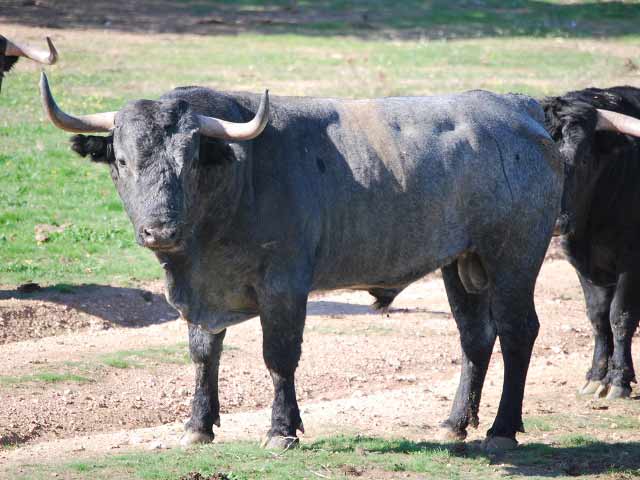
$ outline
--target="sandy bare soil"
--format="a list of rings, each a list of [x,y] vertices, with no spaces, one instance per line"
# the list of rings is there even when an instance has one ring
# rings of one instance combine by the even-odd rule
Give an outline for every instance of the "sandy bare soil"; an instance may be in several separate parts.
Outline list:
[[[9,469],[24,464],[99,454],[133,448],[168,448],[178,444],[184,421],[188,418],[194,371],[186,357],[186,327],[163,301],[159,282],[130,290],[95,286],[79,288],[73,294],[44,290],[25,296],[2,291],[0,307],[4,336],[0,371],[0,445],[0,462]],[[341,291],[315,296],[310,303],[302,360],[297,374],[298,392],[308,439],[329,433],[362,433],[425,439],[439,439],[438,423],[446,417],[457,384],[459,365],[458,336],[440,279],[433,275],[402,292],[388,316],[370,310],[371,299],[366,293]],[[542,324],[534,354],[526,392],[525,417],[556,419],[559,415],[584,420],[583,424],[562,425],[563,432],[597,433],[599,421],[620,415],[640,419],[640,397],[637,388],[631,400],[614,402],[575,397],[589,363],[592,341],[577,280],[571,267],[553,253],[545,264],[536,291],[537,308]],[[261,438],[267,428],[272,389],[260,352],[261,334],[257,319],[229,330],[221,369],[222,427],[216,431],[218,441]],[[502,384],[502,362],[497,345],[483,396],[480,428],[470,434],[470,439],[481,439],[494,417]],[[638,432],[631,428],[603,432],[607,440],[638,440]],[[520,438],[522,442],[539,441],[551,434],[547,428],[534,429]],[[81,378],[42,379],[49,373],[77,375]]]

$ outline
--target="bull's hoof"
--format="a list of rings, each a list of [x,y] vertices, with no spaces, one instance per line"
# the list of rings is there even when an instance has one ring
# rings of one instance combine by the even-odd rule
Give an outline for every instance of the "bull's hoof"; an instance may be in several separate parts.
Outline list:
[[[274,450],[285,451],[295,447],[299,446],[299,441],[298,437],[294,436],[272,436],[268,435],[261,444],[261,447],[268,450]]]
[[[180,440],[180,445],[184,447],[193,445],[209,443],[213,442],[215,435],[211,433],[199,432],[190,431],[186,430],[184,434]]]
[[[595,393],[602,384],[598,381],[589,380],[582,388],[578,389],[578,394],[581,395],[594,395]]]
[[[465,440],[467,436],[467,430],[458,430],[450,426],[447,422],[443,422],[440,426],[440,429],[438,437],[443,441],[454,442],[461,442]]]
[[[610,387],[608,384],[600,384],[594,393],[593,397],[597,399],[606,397]]]
[[[502,453],[514,449],[518,446],[518,442],[514,438],[497,436],[486,437],[482,444],[482,448],[488,453]]]
[[[613,400],[617,399],[630,398],[631,394],[631,387],[625,387],[612,385],[609,390],[606,397],[607,400]]]

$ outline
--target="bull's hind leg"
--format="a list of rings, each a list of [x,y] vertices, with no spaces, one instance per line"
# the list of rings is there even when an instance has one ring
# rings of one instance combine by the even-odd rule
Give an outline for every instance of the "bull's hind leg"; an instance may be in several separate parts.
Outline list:
[[[448,418],[442,425],[448,439],[463,440],[467,437],[467,425],[477,427],[479,422],[478,415],[482,389],[496,337],[496,331],[490,316],[488,293],[484,292],[479,294],[468,293],[460,280],[457,261],[441,269],[449,302],[460,334],[462,353],[461,376],[451,412]]]
[[[185,434],[180,441],[182,445],[210,442],[214,439],[213,424],[220,426],[218,387],[219,364],[223,348],[223,341],[226,333],[226,329],[218,334],[211,334],[194,325],[189,324],[189,344],[190,356],[196,367],[196,383],[194,396],[192,400],[192,411],[190,420],[185,424]]]
[[[277,294],[263,292],[259,294],[261,312],[260,316],[263,333],[263,356],[273,382],[275,395],[272,406],[271,427],[263,444],[265,448],[286,449],[298,443],[297,430],[304,431],[296,396],[295,385],[295,372],[300,358],[306,312],[307,294],[297,294],[292,292]]]
[[[601,394],[605,387],[609,364],[613,350],[613,336],[609,320],[611,303],[614,293],[614,288],[597,286],[578,274],[579,279],[584,293],[587,312],[592,328],[594,336],[594,345],[592,365],[586,376],[587,383],[579,390],[579,394],[586,395]]]
[[[485,445],[488,450],[503,450],[517,446],[516,432],[524,432],[522,417],[522,409],[526,378],[532,351],[539,329],[539,325],[533,299],[536,275],[539,269],[531,265],[516,265],[504,260],[495,275],[491,290],[490,305],[491,315],[495,323],[501,347],[504,365],[504,376],[502,394],[496,419],[487,433]],[[539,258],[542,263],[543,251]]]

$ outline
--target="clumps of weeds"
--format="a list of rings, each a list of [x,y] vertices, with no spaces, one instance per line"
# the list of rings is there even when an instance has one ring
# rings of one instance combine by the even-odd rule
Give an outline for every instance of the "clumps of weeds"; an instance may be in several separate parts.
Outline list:
[[[202,474],[198,472],[191,472],[179,478],[179,480],[234,480],[235,477],[228,475],[224,473],[216,473],[208,476]]]

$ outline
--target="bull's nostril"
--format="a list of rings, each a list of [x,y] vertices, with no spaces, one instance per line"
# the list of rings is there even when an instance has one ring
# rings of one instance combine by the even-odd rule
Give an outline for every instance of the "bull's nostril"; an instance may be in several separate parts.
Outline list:
[[[143,240],[147,245],[155,243],[157,240],[157,233],[156,229],[152,228],[143,228],[141,233],[143,234],[141,235]]]
[[[164,226],[162,225],[156,226],[150,225],[152,226],[144,226],[140,227],[139,234],[140,243],[146,247],[154,249],[167,249],[174,248],[179,243],[180,237],[180,230],[176,228]]]

